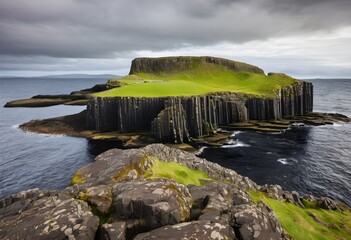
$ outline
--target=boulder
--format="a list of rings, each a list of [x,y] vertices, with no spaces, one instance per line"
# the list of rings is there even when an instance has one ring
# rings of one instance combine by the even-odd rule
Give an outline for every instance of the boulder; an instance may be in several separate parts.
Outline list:
[[[97,211],[102,215],[106,215],[108,212],[112,204],[112,190],[110,186],[103,185],[99,185],[99,186],[87,188],[86,192],[81,192],[80,196],[79,197],[84,200],[95,206],[96,206]]]
[[[0,215],[0,239],[78,239],[86,240],[95,238],[95,233],[99,224],[99,219],[91,213],[90,209],[87,203],[80,200],[76,200],[65,194],[61,193],[53,196],[43,196],[35,200],[35,196],[32,202],[27,205],[25,209],[15,215],[8,216]],[[11,207],[12,204],[15,204],[19,201],[16,201],[6,207]],[[25,195],[29,192],[25,193],[19,195]]]
[[[205,240],[211,240],[215,239],[217,240],[232,239],[236,239],[234,231],[229,225],[225,225],[208,221],[194,221],[190,222],[182,223],[170,226],[165,226],[161,228],[156,229],[147,233],[143,233],[136,236],[133,240],[163,239],[182,239]]]
[[[234,206],[231,210],[231,220],[230,225],[235,229],[236,235],[239,239],[260,239],[264,240],[269,239],[285,239],[285,236],[283,230],[273,212],[273,211],[262,202],[257,205],[253,204],[245,204]]]
[[[162,226],[176,224],[188,220],[190,216],[190,211],[193,201],[188,189],[183,185],[169,179],[154,179],[156,180],[132,181],[115,184],[112,189],[113,197],[113,214],[115,218],[128,220],[137,219],[138,221],[138,226],[132,226],[130,230],[131,232],[135,232],[136,227],[145,230],[151,230]]]
[[[283,197],[282,198],[283,192],[282,187],[279,185],[270,185],[264,184],[260,189],[260,191],[267,193],[269,197],[276,200],[281,201]]]
[[[330,210],[336,210],[340,211],[339,206],[338,208],[338,203],[334,200],[330,198],[326,197],[321,197],[317,199],[317,204],[320,208]]]
[[[126,222],[113,222],[115,223],[107,224],[108,223],[101,225],[101,226],[97,234],[96,238],[100,240],[125,240],[126,238]]]

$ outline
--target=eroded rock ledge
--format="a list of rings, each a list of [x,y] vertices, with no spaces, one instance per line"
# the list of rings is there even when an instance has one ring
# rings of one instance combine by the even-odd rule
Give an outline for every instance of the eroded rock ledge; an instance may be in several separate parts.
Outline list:
[[[144,148],[127,150],[113,149],[98,156],[94,162],[80,169],[72,179],[72,185],[61,192],[57,191],[45,191],[37,189],[30,190],[13,195],[0,201],[0,239],[7,239],[172,239],[290,239],[283,229],[274,212],[263,202],[254,202],[247,191],[257,191],[262,190],[267,196],[277,200],[291,202],[300,207],[304,207],[303,199],[296,193],[284,191],[277,185],[260,187],[248,178],[240,175],[233,171],[199,158],[192,154],[158,144],[153,144]],[[185,184],[170,178],[149,178],[147,172],[155,166],[158,161],[176,163],[189,168],[199,170],[207,174],[208,178],[203,180],[201,185]],[[309,201],[313,201],[321,207],[333,211],[342,211],[346,207],[337,202],[328,198],[319,198],[308,196]],[[185,171],[176,173],[186,179]],[[165,173],[170,169],[164,169]],[[320,221],[315,215],[316,220]]]

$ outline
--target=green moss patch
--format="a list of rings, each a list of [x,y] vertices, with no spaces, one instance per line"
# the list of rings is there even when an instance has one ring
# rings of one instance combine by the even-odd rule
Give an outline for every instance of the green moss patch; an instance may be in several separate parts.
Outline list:
[[[226,67],[210,63],[203,63],[196,65],[189,69],[175,72],[141,73],[137,73],[130,75],[118,80],[121,87],[94,94],[99,97],[113,97],[117,96],[132,97],[152,97],[175,96],[188,96],[201,95],[213,92],[236,92],[248,94],[252,94],[265,97],[275,97],[275,90],[288,86],[299,81],[285,75],[278,75],[266,76],[261,74],[251,73],[236,72]]]
[[[159,160],[155,160],[153,167],[149,169],[145,172],[144,177],[148,179],[165,178],[171,179],[179,183],[187,185],[190,184],[199,185],[203,185],[201,179],[209,179],[207,174],[201,171],[192,169],[174,162],[164,162]]]
[[[343,213],[336,211],[317,208],[315,204],[310,202],[304,202],[306,208],[300,208],[291,203],[277,201],[266,196],[264,193],[260,192],[249,191],[249,193],[255,202],[262,201],[273,210],[280,223],[286,232],[292,237],[297,240],[306,240],[310,239],[317,240],[344,239],[350,239],[351,233],[351,212],[348,210]]]

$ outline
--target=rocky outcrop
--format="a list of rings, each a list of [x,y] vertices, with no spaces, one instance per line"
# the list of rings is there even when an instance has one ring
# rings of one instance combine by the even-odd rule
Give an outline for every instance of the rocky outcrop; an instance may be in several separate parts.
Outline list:
[[[258,98],[250,95],[234,93],[214,93],[203,96],[181,97],[145,98],[125,97],[96,97],[92,99],[88,105],[87,124],[88,128],[100,131],[111,131],[115,130],[123,132],[132,132],[149,131],[158,141],[163,141],[180,143],[188,141],[190,137],[196,137],[210,135],[219,127],[227,126],[233,123],[251,120],[277,120],[287,116],[303,115],[313,111],[313,88],[312,84],[304,82],[297,82],[292,86],[280,90],[276,98]]]
[[[77,239],[94,239],[99,223],[98,217],[92,214],[87,203],[83,201],[75,199],[68,195],[63,193],[52,193],[34,189],[11,196],[1,201],[7,203],[2,205],[0,215],[0,238],[3,239]]]
[[[126,150],[113,149],[99,155],[94,162],[80,169],[73,178],[71,186],[62,191],[46,191],[35,189],[19,193],[4,199],[0,200],[0,239],[82,239],[86,240],[125,239],[217,239],[290,239],[282,228],[273,211],[263,202],[254,202],[246,190],[257,191],[260,187],[246,177],[241,176],[234,171],[197,157],[192,154],[158,144],[154,144],[143,148]],[[156,161],[171,162],[202,171],[208,175],[208,180],[202,180],[202,185],[186,184],[174,180],[170,178],[148,178],[146,174],[154,165]],[[281,201],[288,198],[288,192],[284,191],[277,185],[266,185],[261,188],[268,196]],[[340,210],[338,203],[328,198],[320,198],[309,196],[305,199],[324,208]],[[325,220],[319,219],[317,215],[312,215],[316,222],[329,226]],[[292,198],[295,204],[294,194],[302,201],[300,196],[292,192]],[[165,173],[170,169],[164,169]]]
[[[263,70],[255,66],[244,63],[221,58],[209,57],[198,57],[180,56],[178,57],[172,57],[150,58],[137,58],[132,61],[131,69],[129,74],[142,73],[150,73],[171,72],[180,71],[190,69],[198,65],[205,63],[210,63],[226,67],[227,68],[236,72],[248,72],[260,74],[264,74]]]
[[[241,213],[235,208],[239,206],[243,209],[249,207],[254,211],[264,211],[259,207],[255,208],[250,196],[244,191],[248,189],[258,189],[257,185],[249,179],[241,176],[234,171],[225,168],[197,157],[192,154],[158,144],[153,144],[141,149],[132,149],[128,150],[112,149],[98,156],[94,162],[82,168],[77,172],[72,180],[73,185],[65,190],[72,196],[87,201],[104,216],[108,216],[108,224],[101,225],[97,233],[98,239],[112,239],[112,236],[118,236],[118,239],[152,239],[157,238],[162,239],[171,237],[181,239],[188,237],[194,239],[252,239],[246,236],[262,235],[262,240],[264,236],[284,236],[280,226],[272,213],[265,212],[256,217],[252,216],[240,221],[235,220]],[[204,180],[204,186],[180,184],[170,179],[145,179],[144,173],[153,166],[155,159],[166,162],[175,162],[193,169],[197,169],[206,173],[212,180]],[[262,219],[275,223],[271,225],[265,224]],[[239,232],[243,225],[246,230],[241,233]],[[249,228],[255,225],[251,232]],[[119,230],[117,226],[122,226]]]

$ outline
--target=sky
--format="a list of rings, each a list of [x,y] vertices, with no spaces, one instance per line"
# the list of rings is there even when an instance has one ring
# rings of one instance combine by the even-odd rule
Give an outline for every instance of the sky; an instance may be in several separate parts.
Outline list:
[[[186,56],[208,56],[221,57],[256,65],[268,72],[283,72],[298,78],[351,78],[351,0],[99,0],[0,0],[0,76],[34,76],[73,73],[100,74],[105,73],[120,75],[128,74],[131,60],[137,57]]]

